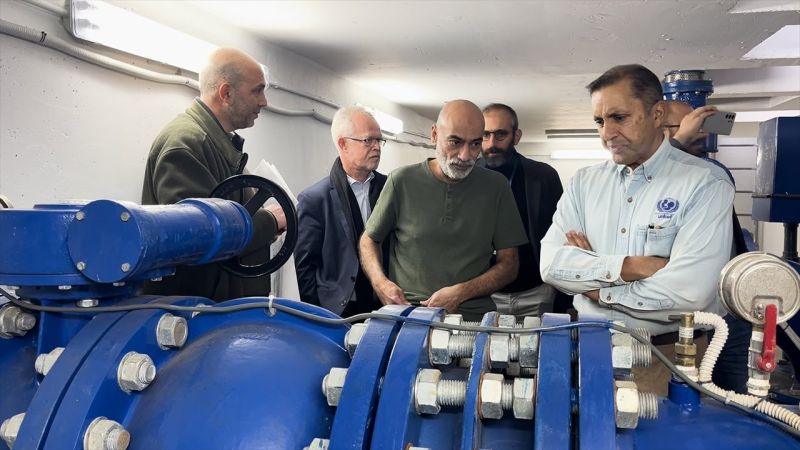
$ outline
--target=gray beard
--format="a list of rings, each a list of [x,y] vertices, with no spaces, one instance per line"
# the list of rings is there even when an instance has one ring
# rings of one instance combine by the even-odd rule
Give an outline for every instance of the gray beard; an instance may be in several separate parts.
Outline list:
[[[450,179],[458,181],[462,180],[468,176],[471,172],[474,167],[474,163],[467,171],[463,171],[455,169],[448,164],[446,158],[444,154],[437,155],[437,160],[441,169],[445,176]]]

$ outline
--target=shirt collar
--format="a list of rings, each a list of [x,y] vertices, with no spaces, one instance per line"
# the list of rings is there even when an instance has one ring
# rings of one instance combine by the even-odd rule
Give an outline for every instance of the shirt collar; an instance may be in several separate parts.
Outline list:
[[[631,175],[639,173],[648,181],[652,181],[666,164],[669,159],[668,156],[671,146],[668,139],[664,138],[655,153],[647,160],[635,169],[629,172],[629,168],[625,165],[617,164],[617,170],[623,180],[626,175],[630,173]]]
[[[365,185],[369,183],[374,177],[374,172],[370,172],[370,173],[367,179],[363,182],[361,182],[353,178],[348,175],[346,175],[349,185],[352,186],[356,184],[360,184]]]

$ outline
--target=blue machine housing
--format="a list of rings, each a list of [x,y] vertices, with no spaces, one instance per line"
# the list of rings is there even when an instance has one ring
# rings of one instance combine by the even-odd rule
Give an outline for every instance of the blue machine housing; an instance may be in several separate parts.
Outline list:
[[[673,449],[677,434],[688,449],[799,448],[794,437],[755,419],[705,400],[684,384],[672,381],[669,397],[661,399],[658,417],[631,430],[617,429],[614,418],[614,375],[611,365],[611,341],[607,323],[588,318],[573,324],[566,315],[545,314],[542,325],[556,328],[540,333],[533,420],[516,419],[509,411],[500,419],[481,419],[481,381],[488,373],[505,373],[490,366],[490,333],[485,330],[475,334],[470,357],[450,366],[440,368],[443,379],[464,381],[463,405],[443,408],[438,415],[418,414],[415,407],[415,382],[420,369],[432,369],[429,352],[430,329],[445,318],[444,309],[386,306],[369,322],[351,358],[342,343],[350,326],[322,308],[287,299],[245,298],[216,304],[204,298],[119,295],[142,277],[170,270],[169,261],[205,261],[210,253],[225,256],[245,246],[241,210],[212,201],[186,214],[185,205],[152,209],[105,201],[74,207],[41,208],[31,211],[0,212],[2,226],[11,225],[17,236],[31,238],[28,229],[51,230],[38,251],[59,261],[43,261],[44,270],[37,273],[34,253],[21,262],[4,259],[0,279],[36,304],[56,307],[74,300],[74,292],[95,295],[103,306],[149,305],[154,308],[100,313],[37,312],[37,327],[23,336],[0,340],[0,364],[6,395],[0,396],[0,422],[23,411],[26,415],[16,436],[14,449],[84,449],[88,427],[100,416],[115,421],[130,434],[130,449],[302,449],[316,438],[327,440],[329,449],[527,449]],[[128,391],[118,384],[119,364],[130,351],[150,357],[156,369],[156,377],[142,391]],[[173,312],[187,321],[188,339],[179,348],[162,348],[155,331],[165,312],[153,305],[201,307],[195,312]],[[167,245],[157,231],[170,216],[192,230],[203,230],[203,243],[188,243],[179,238]],[[337,407],[329,407],[319,388],[331,368],[348,368]],[[66,348],[45,377],[33,372],[33,358],[58,346]],[[107,252],[113,236],[129,225],[139,231],[126,235],[132,244],[123,251]],[[20,256],[21,247],[15,240],[0,242],[0,254]],[[122,260],[133,261],[125,281],[95,282],[115,279]],[[78,270],[76,261],[113,267],[90,272]],[[218,229],[239,238],[220,236],[208,222],[234,222]],[[497,325],[498,313],[485,314],[481,326]],[[226,306],[250,309],[220,313]],[[66,279],[72,284],[70,290],[57,288]],[[85,215],[76,225],[78,211]],[[127,211],[128,221],[119,220]]]
[[[761,123],[759,129],[756,180],[753,196],[753,218],[757,220],[771,222],[800,223],[800,178],[797,173],[800,166],[800,117],[779,117]]]
[[[671,100],[680,101],[689,104],[695,109],[706,105],[707,97],[713,93],[713,81],[705,79],[705,70],[692,70],[673,70],[666,73],[662,85],[663,92],[665,100]],[[717,134],[710,134],[706,139],[704,152],[709,153],[717,152]]]

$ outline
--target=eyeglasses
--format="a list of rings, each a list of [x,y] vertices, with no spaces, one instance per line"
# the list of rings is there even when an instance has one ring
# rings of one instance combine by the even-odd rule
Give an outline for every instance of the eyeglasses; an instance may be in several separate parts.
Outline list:
[[[496,142],[501,142],[507,139],[511,134],[509,131],[500,129],[502,130],[490,131],[485,131],[483,134],[483,140],[488,141],[493,134]]]
[[[379,138],[371,137],[363,138],[345,137],[343,138],[347,139],[360,142],[368,148],[372,148],[376,143],[381,147],[382,147],[386,144],[387,140],[383,138]]]

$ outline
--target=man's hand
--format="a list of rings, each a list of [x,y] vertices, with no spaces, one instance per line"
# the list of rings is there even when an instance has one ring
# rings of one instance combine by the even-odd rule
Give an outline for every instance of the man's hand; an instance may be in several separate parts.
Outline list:
[[[459,306],[465,299],[462,298],[461,288],[457,285],[442,288],[432,294],[427,300],[420,302],[421,306],[434,307],[438,307],[445,308],[450,313],[456,313]]]
[[[680,127],[673,137],[676,140],[686,147],[695,141],[706,136],[706,134],[701,132],[701,128],[703,123],[706,118],[714,114],[718,109],[714,106],[704,106],[695,109],[684,117],[680,123]]]
[[[287,223],[285,215],[280,205],[276,204],[267,204],[264,208],[272,214],[275,219],[277,223],[277,234],[285,232],[287,227]]]
[[[584,296],[594,301],[599,301],[599,295],[600,291],[598,290],[591,290],[593,291],[588,291],[583,293]]]
[[[374,287],[375,291],[382,304],[387,305],[395,304],[406,305],[410,304],[405,297],[402,289],[392,281],[387,279]]]
[[[587,238],[584,233],[573,231],[575,230],[569,230],[565,235],[567,240],[564,245],[567,246],[573,246],[589,251],[593,251],[593,250]]]
[[[620,274],[623,281],[630,282],[639,280],[651,277],[659,270],[666,266],[670,259],[652,256],[626,256],[623,262]]]

